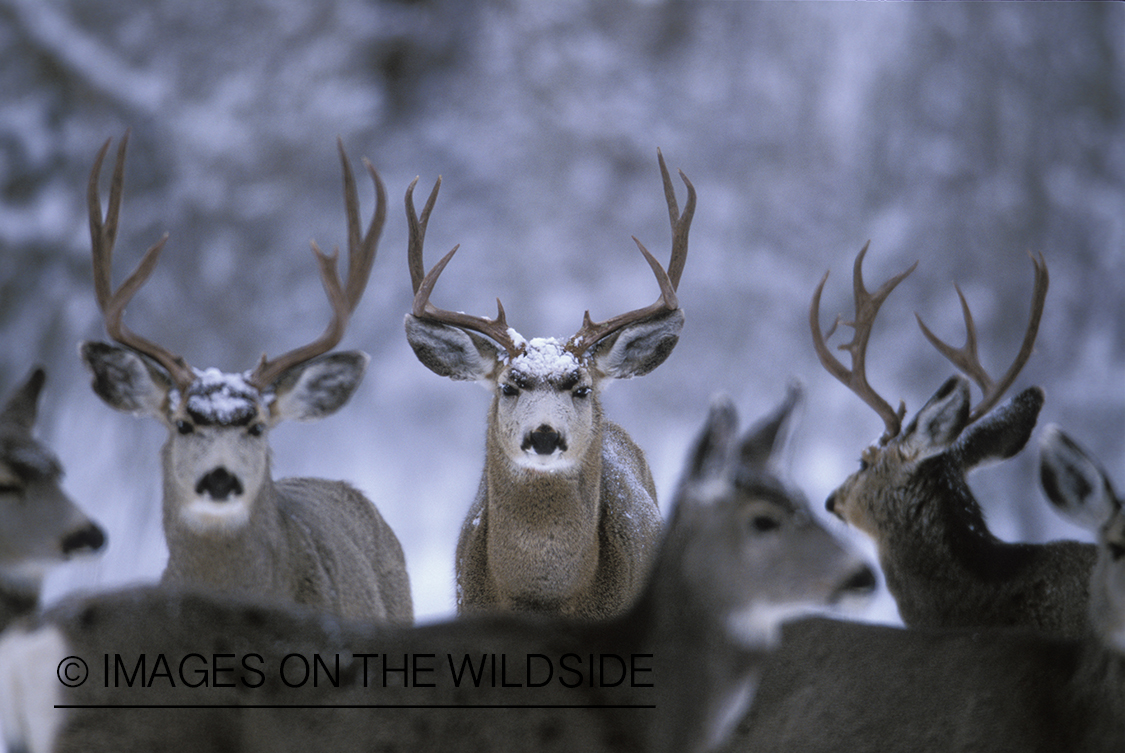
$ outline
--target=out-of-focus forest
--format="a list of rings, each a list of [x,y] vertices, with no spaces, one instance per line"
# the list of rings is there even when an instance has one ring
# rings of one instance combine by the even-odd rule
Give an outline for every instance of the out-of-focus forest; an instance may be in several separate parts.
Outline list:
[[[878,417],[818,366],[806,313],[813,288],[829,268],[821,321],[851,310],[850,263],[868,238],[867,279],[872,286],[920,259],[920,266],[887,301],[872,337],[868,373],[881,394],[915,411],[953,370],[918,332],[914,312],[954,345],[964,339],[955,281],[974,308],[985,366],[1002,373],[1020,346],[1033,279],[1027,251],[1045,254],[1052,282],[1035,354],[1015,386],[1040,384],[1048,395],[1039,423],[1059,422],[1121,476],[1125,461],[1125,6],[1111,3],[969,3],[534,2],[530,0],[242,0],[0,0],[0,389],[6,391],[37,362],[50,371],[39,430],[67,467],[66,489],[110,531],[105,556],[64,567],[49,580],[49,595],[156,579],[163,568],[158,450],[166,431],[154,421],[113,412],[94,395],[76,353],[79,341],[106,336],[92,293],[85,187],[96,149],[132,128],[115,276],[120,281],[164,230],[171,234],[159,266],[127,311],[127,324],[199,365],[237,371],[319,335],[329,314],[308,244],[344,243],[344,224],[335,138],[341,136],[354,162],[370,157],[387,183],[391,209],[370,284],[341,347],[362,349],[373,357],[359,394],[338,414],[315,424],[283,425],[273,433],[274,474],[350,479],[373,499],[404,542],[420,619],[452,613],[453,545],[482,467],[487,392],[439,378],[416,361],[404,338],[402,320],[411,300],[402,195],[415,175],[426,192],[440,174],[444,184],[426,236],[430,263],[457,242],[463,247],[434,292],[436,304],[491,316],[498,295],[513,326],[526,336],[571,335],[587,308],[598,319],[651,302],[657,287],[629,235],[666,259],[670,238],[655,149],[692,179],[700,197],[679,296],[688,318],[678,349],[655,373],[608,389],[605,408],[647,451],[666,508],[685,450],[716,391],[730,392],[748,422],[780,401],[791,376],[808,388],[792,445],[790,475],[816,505],[854,468],[861,449],[883,430]],[[1048,511],[1035,479],[1036,440],[1015,459],[971,477],[995,532],[1011,541],[1085,536]],[[369,213],[374,193],[360,172],[360,201]]]

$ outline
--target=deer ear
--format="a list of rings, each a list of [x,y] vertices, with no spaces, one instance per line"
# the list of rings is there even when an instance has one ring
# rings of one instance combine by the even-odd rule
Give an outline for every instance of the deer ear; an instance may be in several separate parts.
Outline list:
[[[968,422],[970,395],[968,382],[963,377],[955,376],[947,380],[916,414],[897,441],[909,453],[920,454],[944,450],[955,441]]]
[[[730,397],[724,394],[713,396],[707,421],[691,449],[681,485],[704,482],[711,479],[720,478],[725,474],[732,454],[732,447],[738,420],[736,410]]]
[[[164,420],[166,398],[172,387],[171,380],[163,370],[147,359],[127,348],[100,342],[83,342],[80,346],[80,356],[93,375],[92,387],[95,393],[110,406],[121,411],[136,414],[147,414]]]
[[[957,441],[953,450],[959,457],[961,466],[967,470],[989,460],[1002,460],[1013,456],[1025,446],[1031,435],[1044,401],[1043,391],[1037,387],[1031,387],[1018,394],[969,427]]]
[[[328,354],[294,366],[278,377],[264,392],[268,395],[272,393],[275,399],[270,407],[274,423],[286,419],[303,420],[315,420],[332,414],[345,404],[352,395],[362,380],[369,358],[366,354],[359,351],[348,351]]]
[[[1045,431],[1040,443],[1040,476],[1042,488],[1049,501],[1060,513],[1089,530],[1095,530],[1104,523],[1119,505],[1107,475],[1096,460],[1055,425],[1050,425]]]
[[[624,379],[647,374],[664,362],[677,343],[684,321],[684,315],[682,309],[676,309],[659,316],[647,319],[627,327],[604,340],[595,347],[592,360],[595,367],[603,376],[615,379]]]
[[[405,324],[407,338],[419,361],[435,373],[452,379],[483,382],[490,380],[495,373],[499,362],[499,350],[491,341],[459,328],[421,319],[407,313]]]
[[[740,442],[739,459],[741,466],[753,471],[765,471],[776,460],[785,441],[786,435],[785,429],[796,405],[801,401],[803,391],[799,382],[792,382],[789,387],[786,399],[773,413],[748,430]]]
[[[38,398],[46,378],[46,373],[43,368],[37,366],[31,372],[20,387],[15,390],[0,412],[0,422],[9,422],[28,430],[32,428],[36,419]]]

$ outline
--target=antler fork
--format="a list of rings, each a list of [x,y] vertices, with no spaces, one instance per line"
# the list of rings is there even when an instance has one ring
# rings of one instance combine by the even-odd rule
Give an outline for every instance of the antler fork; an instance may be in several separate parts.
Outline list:
[[[1035,272],[1033,295],[1029,323],[1020,349],[1008,370],[999,382],[995,382],[988,374],[980,362],[977,350],[976,330],[967,301],[959,286],[955,285],[961,303],[966,329],[966,342],[961,348],[956,349],[937,338],[916,313],[917,321],[925,336],[937,350],[981,387],[983,394],[981,402],[972,409],[969,418],[970,423],[979,419],[992,409],[1011,385],[1032,354],[1049,284],[1049,277],[1045,261],[1041,253],[1037,259],[1029,253]]]
[[[827,271],[816,289],[811,303],[809,316],[815,349],[822,366],[877,412],[885,421],[885,431],[880,440],[880,444],[885,444],[899,434],[906,407],[901,401],[897,411],[870,386],[866,378],[865,365],[866,350],[874,321],[880,307],[886,298],[901,281],[914,271],[918,262],[905,271],[888,280],[873,294],[868,292],[864,285],[862,277],[862,262],[871,242],[867,241],[857,256],[854,264],[853,281],[856,314],[853,321],[843,323],[854,328],[855,335],[849,343],[839,345],[838,349],[848,351],[851,356],[852,369],[848,370],[831,354],[826,343],[840,322],[839,316],[825,335],[820,332],[819,309],[821,295],[828,276]]]

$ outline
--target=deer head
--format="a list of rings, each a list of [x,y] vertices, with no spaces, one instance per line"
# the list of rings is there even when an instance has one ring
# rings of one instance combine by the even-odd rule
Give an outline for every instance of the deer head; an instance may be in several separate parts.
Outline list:
[[[672,258],[666,271],[635,237],[636,244],[656,276],[661,296],[649,306],[594,323],[587,311],[581,328],[569,339],[543,338],[525,339],[507,324],[503,306],[497,301],[498,313],[494,319],[438,309],[429,300],[436,281],[457,250],[457,245],[426,274],[421,254],[426,228],[441,182],[439,178],[419,218],[414,211],[412,183],[405,197],[410,228],[409,263],[415,297],[411,313],[406,316],[406,335],[419,360],[437,374],[454,379],[480,382],[494,393],[491,437],[514,466],[534,470],[562,470],[574,467],[597,442],[601,416],[598,394],[607,381],[645,375],[663,363],[675,345],[684,319],[675,294],[686,258],[690,225],[697,197],[690,181],[680,172],[689,194],[683,214],[679,213],[673,185],[663,158],[658,154],[673,233]]]
[[[38,401],[46,376],[43,368],[35,368],[12,394],[0,412],[0,630],[9,618],[34,608],[38,600],[39,587],[47,567],[81,553],[98,551],[104,546],[106,537],[102,529],[88,518],[70,499],[61,487],[62,466],[53,453],[33,437]]]
[[[132,332],[122,321],[125,307],[153,271],[168,234],[148,250],[134,272],[115,291],[111,283],[111,264],[122,194],[127,132],[119,147],[107,212],[103,220],[97,184],[109,141],[99,150],[88,184],[88,205],[92,244],[95,294],[109,335],[118,345],[90,341],[81,345],[81,357],[93,374],[93,389],[111,408],[155,417],[167,427],[170,435],[164,449],[165,500],[175,500],[175,509],[164,511],[198,530],[236,530],[252,515],[252,503],[270,482],[268,453],[268,430],[284,419],[313,420],[333,413],[347,401],[360,382],[369,357],[358,351],[329,353],[341,339],[368,280],[385,214],[385,189],[371,163],[364,161],[377,191],[377,208],[366,232],[362,234],[354,179],[341,140],[337,143],[343,171],[350,266],[346,283],[341,283],[336,268],[337,252],[327,256],[313,241],[312,248],[332,310],[332,320],[319,339],[270,360],[264,356],[253,370],[237,374],[191,368],[181,356]]]
[[[865,357],[871,329],[881,304],[895,287],[914,270],[918,263],[886,282],[873,294],[866,290],[862,276],[862,262],[868,247],[865,243],[854,263],[855,320],[846,323],[856,331],[852,341],[837,347],[851,354],[852,369],[847,369],[830,353],[827,343],[840,319],[823,335],[819,323],[819,303],[827,272],[815,291],[810,308],[810,321],[815,349],[823,366],[884,418],[885,430],[878,442],[863,450],[860,467],[828,499],[826,509],[877,539],[886,531],[881,511],[893,506],[886,498],[917,486],[915,479],[924,478],[936,483],[946,483],[947,474],[919,474],[919,466],[929,461],[934,466],[941,462],[956,479],[986,460],[1010,458],[1027,443],[1043,401],[1043,392],[1037,387],[1028,388],[990,414],[1031,355],[1049,283],[1045,261],[1033,259],[1035,278],[1030,320],[1019,352],[1005,375],[998,381],[992,379],[979,362],[975,327],[966,299],[958,287],[967,333],[966,345],[957,350],[940,341],[917,316],[922,332],[937,349],[980,386],[984,396],[971,410],[968,381],[956,376],[947,380],[902,430],[906,408],[903,402],[896,411],[871,387],[866,378]],[[975,505],[965,513],[974,519],[967,522],[985,529]]]

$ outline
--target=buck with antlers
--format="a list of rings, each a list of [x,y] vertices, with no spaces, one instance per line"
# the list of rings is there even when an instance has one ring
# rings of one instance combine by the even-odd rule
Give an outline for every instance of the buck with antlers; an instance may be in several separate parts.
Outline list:
[[[48,567],[82,553],[95,552],[103,548],[106,538],[103,530],[86,516],[69,498],[59,485],[63,469],[54,454],[32,436],[32,431],[37,415],[38,399],[46,378],[44,370],[36,367],[10,397],[0,413],[0,631],[18,616],[33,612],[38,606],[42,580]]]
[[[979,363],[974,322],[958,287],[967,331],[966,345],[957,350],[939,341],[917,317],[927,339],[983,389],[984,399],[971,409],[968,381],[956,375],[944,383],[903,430],[904,404],[896,411],[868,385],[865,370],[865,354],[874,319],[885,298],[915,267],[893,277],[872,294],[864,286],[861,270],[866,244],[854,264],[855,337],[839,348],[851,353],[852,369],[846,369],[831,353],[825,343],[836,327],[823,335],[819,324],[819,304],[827,273],[815,291],[809,311],[815,349],[823,366],[880,414],[886,424],[881,440],[863,451],[860,468],[827,498],[826,509],[874,539],[886,581],[905,623],[914,626],[1026,625],[1068,637],[1086,634],[1089,575],[1096,556],[1094,545],[1068,541],[1034,544],[1001,542],[988,530],[982,510],[966,482],[966,472],[984,461],[1010,458],[1028,442],[1044,398],[1039,387],[1030,387],[993,411],[1031,354],[1047,291],[1048,277],[1045,261],[1034,259],[1035,281],[1030,321],[1020,351],[1005,376],[995,383]]]
[[[1060,753],[1120,753],[1125,742],[1125,511],[1106,474],[1094,458],[1056,427],[1048,427],[1041,441],[1040,469],[1044,493],[1056,508],[1098,535],[1097,562],[1090,579],[1089,634],[1081,639],[1066,639],[1030,630],[1005,628],[903,629],[816,618],[792,623],[783,627],[781,644],[763,673],[753,705],[725,752],[881,753],[890,749],[926,753]]]
[[[330,325],[318,339],[238,375],[190,368],[182,357],[133,333],[121,322],[125,306],[153,270],[167,235],[149,249],[136,269],[115,292],[111,283],[111,260],[122,193],[126,136],[119,148],[107,213],[103,222],[97,183],[109,141],[99,152],[91,174],[88,193],[96,297],[109,334],[119,345],[88,341],[81,346],[81,356],[94,375],[93,390],[114,409],[149,414],[167,425],[169,436],[162,453],[164,485],[163,524],[169,552],[163,583],[204,587],[243,595],[300,602],[348,616],[412,621],[412,602],[400,543],[373,504],[347,483],[310,478],[271,479],[268,430],[284,419],[311,420],[332,414],[346,402],[361,380],[368,357],[359,351],[329,353],[341,338],[367,283],[385,215],[385,190],[373,166],[365,163],[377,190],[377,208],[365,233],[361,233],[355,182],[341,141],[338,146],[343,171],[349,254],[347,282],[342,285],[336,270],[336,255],[328,256],[312,245],[333,313]]]
[[[409,341],[421,363],[443,377],[480,382],[494,393],[487,425],[485,465],[479,490],[462,527],[456,554],[457,604],[461,612],[492,607],[551,612],[593,618],[614,615],[630,603],[644,581],[660,527],[655,488],[642,452],[622,428],[604,418],[598,394],[609,381],[647,374],[663,362],[677,342],[684,319],[675,294],[686,259],[689,229],[696,202],[694,187],[681,172],[689,196],[681,215],[667,167],[658,153],[673,235],[671,260],[666,271],[634,237],[636,244],[656,275],[662,295],[653,305],[593,323],[587,311],[580,331],[564,342],[553,338],[526,340],[508,326],[501,304],[495,319],[437,309],[429,300],[435,282],[457,249],[456,246],[426,274],[421,254],[427,223],[440,187],[439,178],[420,216],[415,213],[411,185],[406,195],[409,230],[409,264],[415,297],[405,325]]]
[[[778,477],[775,463],[795,396],[740,438],[733,404],[717,400],[688,460],[650,580],[633,607],[608,622],[588,622],[537,614],[488,613],[415,628],[354,623],[295,610],[233,604],[209,594],[177,594],[146,588],[69,601],[0,640],[0,719],[10,747],[34,753],[49,751],[296,751],[322,749],[343,753],[394,750],[632,751],[690,753],[711,749],[721,740],[749,701],[782,620],[809,609],[869,593],[875,577],[867,566],[820,525],[802,496]],[[77,685],[77,658],[89,662],[89,681]],[[126,683],[116,668],[120,661],[135,678]]]

